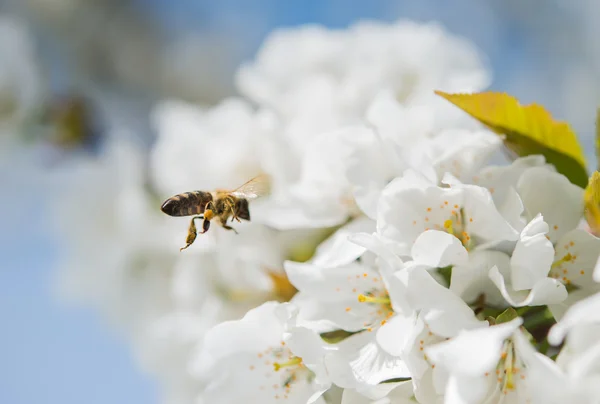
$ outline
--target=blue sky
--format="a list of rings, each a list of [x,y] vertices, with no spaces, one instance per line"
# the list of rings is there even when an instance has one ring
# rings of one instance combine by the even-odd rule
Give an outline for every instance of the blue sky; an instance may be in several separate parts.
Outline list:
[[[126,344],[103,323],[97,314],[87,309],[65,306],[55,300],[52,295],[53,273],[52,268],[58,253],[49,233],[43,230],[49,227],[43,215],[43,194],[49,189],[13,167],[0,172],[0,183],[5,194],[0,200],[0,209],[8,214],[0,236],[0,314],[2,321],[0,340],[0,403],[13,404],[82,404],[158,403],[159,390],[151,378],[139,372]],[[494,87],[512,92],[529,102],[537,93],[512,82],[511,77],[515,71],[531,69],[549,60],[551,54],[543,50],[537,51],[535,40],[523,25],[501,14],[495,14],[479,0],[461,0],[351,1],[341,0],[325,1],[317,0],[289,1],[267,0],[243,3],[231,0],[212,2],[193,0],[137,0],[141,4],[149,5],[154,16],[175,36],[187,30],[197,30],[210,33],[224,30],[239,40],[239,60],[251,57],[267,33],[275,27],[312,23],[341,27],[362,18],[393,20],[400,16],[425,21],[437,18],[452,32],[468,37],[484,50],[495,73]],[[560,109],[560,105],[548,100],[549,109]]]

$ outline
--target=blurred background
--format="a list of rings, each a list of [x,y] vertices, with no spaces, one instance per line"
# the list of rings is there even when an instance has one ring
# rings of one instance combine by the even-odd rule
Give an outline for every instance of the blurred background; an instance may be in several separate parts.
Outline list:
[[[595,111],[600,99],[600,23],[600,2],[593,0],[372,0],[234,1],[174,0],[0,0],[0,172],[1,206],[0,259],[0,403],[13,404],[38,403],[159,403],[160,390],[153,378],[140,370],[122,337],[111,329],[93,310],[66,304],[56,294],[55,279],[57,261],[68,247],[53,235],[54,225],[46,203],[69,179],[68,162],[96,154],[106,140],[105,128],[117,126],[123,129],[116,135],[129,137],[143,148],[151,147],[154,136],[149,119],[151,107],[158,99],[177,98],[201,105],[212,105],[227,96],[235,95],[234,74],[241,62],[252,59],[266,36],[276,28],[312,24],[341,28],[365,18],[390,22],[401,18],[440,22],[448,31],[471,40],[485,56],[493,76],[492,89],[509,92],[525,103],[540,102],[558,118],[569,121],[582,139],[588,155],[592,157]]]

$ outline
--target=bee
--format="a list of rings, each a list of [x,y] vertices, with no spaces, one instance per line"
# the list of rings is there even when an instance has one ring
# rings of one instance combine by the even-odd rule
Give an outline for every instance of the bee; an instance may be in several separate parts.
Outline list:
[[[195,240],[198,233],[195,220],[202,219],[202,230],[200,234],[206,233],[210,227],[211,220],[215,219],[224,229],[238,232],[226,222],[230,217],[232,221],[242,222],[240,219],[250,221],[249,200],[265,195],[267,191],[267,182],[265,176],[258,176],[251,179],[239,187],[233,190],[218,189],[210,192],[206,191],[194,191],[178,194],[167,199],[161,206],[161,210],[168,215],[177,217],[195,215],[191,219],[186,240],[186,245],[179,250],[181,251],[189,247]]]

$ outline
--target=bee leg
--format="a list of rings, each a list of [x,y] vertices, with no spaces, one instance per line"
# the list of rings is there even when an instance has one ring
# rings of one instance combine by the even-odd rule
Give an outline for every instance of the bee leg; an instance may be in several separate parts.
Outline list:
[[[200,233],[200,234],[204,234],[205,233],[209,230],[210,226],[210,221],[206,219],[205,218],[202,224],[202,229],[203,229]]]
[[[186,244],[184,247],[180,248],[180,252],[181,251],[187,248],[191,245],[192,245],[196,238],[197,234],[197,229],[195,224],[195,220],[203,218],[202,216],[196,216],[191,219],[190,224],[188,229],[188,233],[186,239]]]
[[[239,234],[236,229],[233,228],[233,227],[226,225],[221,226],[225,229],[229,230],[233,230],[236,234]]]
[[[223,228],[227,230],[233,230],[236,234],[240,234],[234,228],[228,225],[227,224],[227,217],[221,217],[220,223]]]

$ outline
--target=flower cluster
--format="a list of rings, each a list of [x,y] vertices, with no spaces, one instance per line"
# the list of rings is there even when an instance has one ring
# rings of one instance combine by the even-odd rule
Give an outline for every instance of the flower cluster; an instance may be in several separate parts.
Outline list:
[[[100,159],[78,162],[76,193],[59,204],[70,218],[64,233],[74,250],[63,270],[64,290],[98,306],[125,330],[142,362],[165,383],[165,403],[390,403],[595,402],[597,398],[598,311],[599,271],[594,272],[600,251],[600,240],[585,230],[583,192],[538,154],[505,163],[489,165],[502,149],[502,140],[433,94],[435,89],[451,92],[476,91],[486,88],[489,77],[474,48],[437,26],[402,21],[392,25],[362,23],[340,32],[311,27],[276,32],[267,40],[254,62],[240,68],[236,81],[244,98],[231,98],[208,110],[170,99],[157,105],[152,118],[158,137],[148,158],[136,147],[115,140]],[[159,211],[160,202],[173,194],[199,189],[234,188],[259,173],[269,176],[271,194],[250,204],[252,221],[232,224],[239,234],[216,227],[198,237],[194,245],[180,254],[188,219],[169,218]]]

